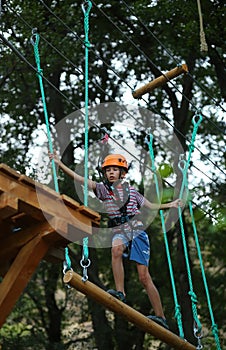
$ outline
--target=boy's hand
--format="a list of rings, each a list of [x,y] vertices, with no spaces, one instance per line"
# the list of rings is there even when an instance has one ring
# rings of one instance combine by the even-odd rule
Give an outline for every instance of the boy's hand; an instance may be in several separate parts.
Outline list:
[[[56,164],[59,164],[60,162],[60,160],[55,150],[54,153],[52,153],[48,152],[48,157],[49,155],[50,160],[54,160]]]
[[[184,204],[182,200],[181,199],[177,199],[171,202],[171,207],[178,208],[178,207],[182,207]]]

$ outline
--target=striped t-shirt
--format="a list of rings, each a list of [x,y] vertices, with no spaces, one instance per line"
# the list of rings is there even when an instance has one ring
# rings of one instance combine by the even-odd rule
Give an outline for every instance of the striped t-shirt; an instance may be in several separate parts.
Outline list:
[[[127,198],[123,198],[123,194],[125,194],[125,192],[122,187],[117,187],[117,191],[119,195],[121,201],[117,201],[117,198],[115,198],[114,194],[109,191],[103,183],[97,183],[96,185],[96,189],[95,193],[98,199],[101,200],[104,204],[109,217],[110,218],[121,217],[122,214],[121,214],[119,206],[123,204],[127,201],[128,196],[127,194]],[[140,213],[139,208],[140,207],[144,204],[144,198],[134,187],[130,186],[129,187],[129,200],[126,206],[127,208],[127,215],[135,215]]]

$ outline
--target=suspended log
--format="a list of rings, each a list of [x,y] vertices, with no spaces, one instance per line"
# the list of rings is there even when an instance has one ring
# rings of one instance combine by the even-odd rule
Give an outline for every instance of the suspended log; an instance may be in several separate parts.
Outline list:
[[[124,303],[120,301],[94,284],[89,281],[83,282],[81,276],[71,270],[66,272],[63,278],[64,282],[74,288],[101,304],[108,309],[120,315],[128,320],[144,331],[151,334],[160,340],[171,346],[176,349],[193,350],[197,349],[193,345],[184,340],[173,333],[167,330],[145,316]]]
[[[159,87],[163,85],[172,79],[184,73],[186,73],[188,72],[188,68],[186,64],[182,64],[182,65],[177,67],[158,77],[152,81],[148,83],[142,87],[134,91],[132,94],[135,99],[137,99],[141,98],[144,94],[149,93],[157,87]]]

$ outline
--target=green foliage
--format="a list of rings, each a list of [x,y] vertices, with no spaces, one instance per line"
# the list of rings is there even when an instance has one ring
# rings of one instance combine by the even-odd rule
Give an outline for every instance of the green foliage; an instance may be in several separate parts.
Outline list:
[[[222,131],[225,127],[220,107],[225,99],[226,83],[224,55],[225,45],[224,4],[220,1],[202,1],[204,27],[209,50],[205,55],[200,52],[199,23],[198,12],[193,1],[134,1],[130,4],[132,13],[123,1],[114,0],[92,6],[90,22],[90,47],[89,95],[91,104],[114,101],[124,104],[128,102],[122,95],[135,87],[153,79],[162,72],[169,70],[185,60],[188,65],[190,74],[176,78],[173,82],[155,90],[139,102],[172,124],[182,145],[186,150],[191,136],[192,126],[191,120],[198,107],[205,115],[199,129],[199,139],[196,145],[203,153],[195,152],[192,162],[189,187],[194,185],[193,198],[197,205],[194,211],[217,323],[224,333],[225,277],[225,194],[224,176],[221,170],[224,164],[224,139]],[[69,1],[45,1],[53,13],[41,1],[11,0],[3,3],[1,28],[4,36],[24,57],[31,65],[35,66],[33,50],[30,40],[32,28],[37,27],[41,36],[40,46],[41,64],[44,76],[53,86],[44,81],[51,127],[63,118],[84,105],[84,35],[81,2]],[[112,316],[107,315],[108,328],[101,330],[91,326],[91,316],[94,325],[95,314],[102,318],[104,313],[99,313],[78,296],[74,290],[67,294],[62,286],[60,269],[43,262],[0,333],[3,350],[26,349],[66,349],[95,348],[95,336],[103,330],[115,345],[115,349],[121,348],[117,336],[117,327]],[[44,119],[37,77],[33,69],[1,40],[0,62],[1,144],[0,153],[1,161],[24,173],[33,171],[29,151],[40,147],[36,132],[43,127]],[[160,222],[158,217],[148,230],[151,242],[151,274],[160,291],[168,318],[173,318],[174,307],[171,292]],[[191,222],[185,210],[186,225],[195,285],[199,295],[200,312],[204,326],[210,330],[208,311],[192,237]],[[130,303],[145,313],[150,313],[150,304],[139,283],[135,266],[126,263],[126,286]],[[142,161],[139,166],[142,177],[140,188],[145,191],[151,179],[144,177],[150,160],[145,142],[146,131],[150,121],[147,116],[145,124],[142,129],[137,118],[136,123],[137,130],[129,130],[130,136]],[[99,249],[95,254],[93,277],[95,281],[110,288],[113,284],[110,249]],[[183,290],[186,271],[182,270],[180,234],[174,229],[168,235],[178,291]],[[70,136],[73,141],[62,158],[74,169],[73,157],[83,150],[83,117],[79,114]],[[171,163],[163,145],[156,142],[154,146],[157,157],[157,164],[161,177],[170,182],[173,177]],[[92,176],[96,177],[95,167],[103,149],[97,145],[100,135],[99,130],[90,129]],[[60,174],[60,185],[61,191],[80,201],[71,181]],[[136,347],[142,336],[126,324],[124,338],[130,340],[129,348]],[[165,182],[162,201],[166,202],[173,198],[174,190]],[[154,348],[163,348],[163,345],[153,345],[152,337],[146,336],[143,349]],[[112,130],[114,122],[110,113],[105,116],[108,129]],[[188,299],[184,303],[184,316],[187,322]],[[211,337],[206,340],[205,348],[213,348]],[[94,120],[99,126],[103,122],[97,112]],[[74,250],[78,260],[74,266],[79,266],[80,248]],[[193,170],[196,165],[201,171],[200,161],[206,170],[202,173]],[[56,135],[52,132],[60,146],[63,135]],[[155,198],[155,190],[152,184],[151,189],[150,198]],[[123,131],[119,130],[118,139],[123,141]],[[56,332],[50,327],[53,319]],[[176,329],[173,319],[170,323]],[[119,121],[122,116],[119,108]],[[178,91],[184,92],[182,97]]]

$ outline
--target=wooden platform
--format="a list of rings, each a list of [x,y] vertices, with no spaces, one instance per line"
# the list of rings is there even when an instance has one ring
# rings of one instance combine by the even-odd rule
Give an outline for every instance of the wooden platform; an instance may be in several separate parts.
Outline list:
[[[68,243],[81,240],[84,237],[92,234],[92,228],[99,225],[100,219],[100,215],[87,207],[82,206],[77,202],[65,195],[60,195],[53,190],[17,172],[4,164],[0,164],[0,240],[1,244],[0,257],[0,275],[3,279],[0,285],[0,328],[26,286],[41,260],[55,258],[58,254]]]

